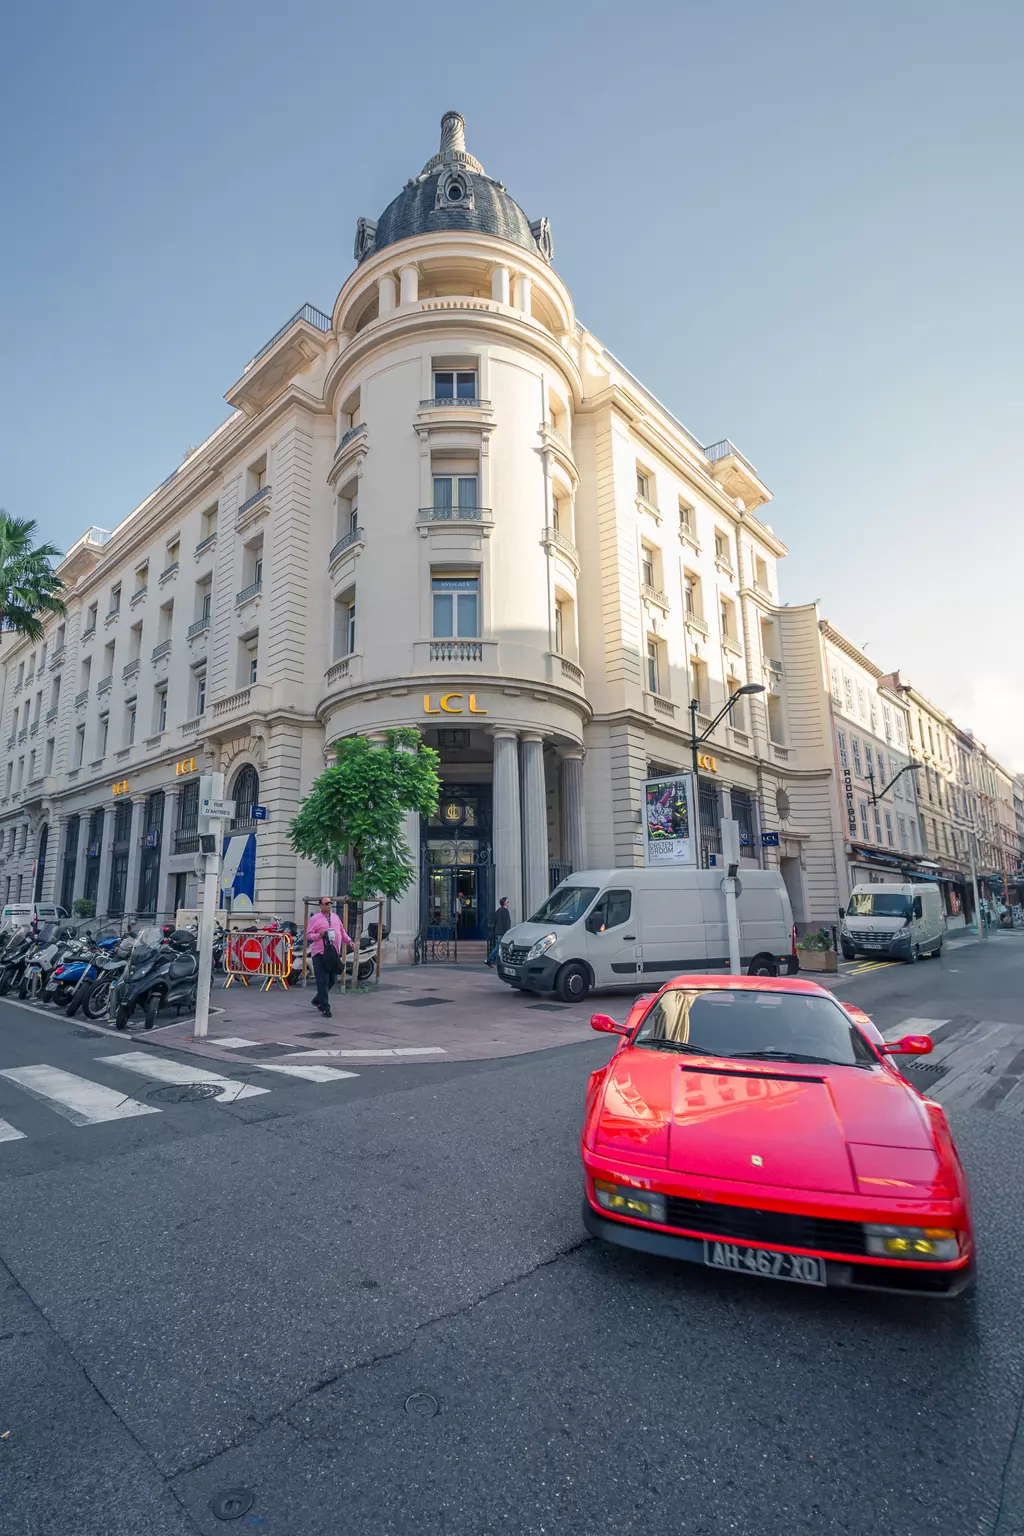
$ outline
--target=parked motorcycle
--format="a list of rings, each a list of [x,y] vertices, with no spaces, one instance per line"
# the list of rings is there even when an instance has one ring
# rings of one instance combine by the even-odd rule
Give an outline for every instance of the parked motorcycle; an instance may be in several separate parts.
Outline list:
[[[4,952],[0,982],[0,995],[5,995],[16,985],[20,995],[26,995],[21,989],[25,974],[26,964],[41,943],[46,944],[51,943],[57,924],[51,923],[41,927],[37,936],[31,924],[21,925]]]
[[[145,927],[135,938],[124,971],[110,987],[107,1011],[118,1030],[125,1030],[136,1006],[143,1007],[146,1030],[154,1027],[161,1005],[173,1006],[180,1012],[182,1007],[195,1005],[199,966],[195,935],[187,930],[176,929],[167,934],[157,927]]]
[[[25,963],[19,987],[19,997],[32,1000],[41,999],[52,972],[77,941],[77,929],[75,925],[50,925],[45,934],[41,931],[39,941]]]
[[[360,934],[358,948],[349,950],[346,957],[346,985],[352,985],[353,965],[356,965],[355,973],[357,984],[363,984],[373,979],[377,969],[377,958],[381,940],[376,922],[371,922],[364,933]],[[382,937],[385,941],[391,933],[385,924]]]
[[[73,1016],[80,1006],[86,1018],[96,1021],[106,1018],[111,990],[127,966],[135,941],[135,934],[130,934],[120,938],[115,937],[111,948],[105,948],[106,941],[102,941],[104,948],[98,951],[90,967],[77,986],[66,1011],[69,1016]]]
[[[80,1007],[86,988],[81,984],[86,981],[91,984],[97,977],[96,961],[114,952],[120,940],[116,932],[103,934],[97,941],[88,929],[65,954],[62,960],[53,968],[43,994],[43,1000],[65,1008],[69,1017],[73,1017]]]

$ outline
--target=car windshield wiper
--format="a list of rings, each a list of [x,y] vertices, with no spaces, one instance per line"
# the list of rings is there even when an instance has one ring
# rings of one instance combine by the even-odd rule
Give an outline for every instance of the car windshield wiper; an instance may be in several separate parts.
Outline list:
[[[704,1056],[717,1056],[718,1053],[684,1042],[675,1041],[665,1038],[653,1037],[651,1038],[637,1040],[635,1044],[656,1049],[662,1049]]]
[[[763,1049],[748,1052],[734,1053],[730,1059],[763,1059],[808,1064],[839,1065],[845,1064],[832,1059],[806,1053],[792,1052],[776,1049]]]

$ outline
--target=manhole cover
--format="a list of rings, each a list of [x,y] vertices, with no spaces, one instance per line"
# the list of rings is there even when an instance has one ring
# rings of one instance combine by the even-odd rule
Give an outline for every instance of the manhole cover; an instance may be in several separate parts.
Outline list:
[[[254,1501],[254,1494],[252,1490],[244,1487],[239,1487],[221,1492],[212,1499],[210,1504],[211,1510],[215,1517],[224,1522],[238,1519],[248,1512]]]
[[[566,1005],[550,1003],[540,1003],[527,1006],[534,1011],[548,1011],[552,1012],[571,1011],[571,1009]]]
[[[302,1032],[302,1038],[311,1038],[315,1039],[332,1038],[332,1032],[317,1030],[309,1032]]]
[[[398,1006],[421,1007],[444,1005],[448,1004],[452,1000],[434,997],[420,997],[418,998],[402,1000],[397,1004]]]
[[[410,1395],[405,1401],[405,1411],[411,1415],[428,1417],[436,1415],[439,1407],[437,1400],[430,1394],[423,1392],[418,1392]]]
[[[147,1095],[150,1100],[171,1103],[191,1102],[219,1097],[222,1090],[219,1085],[203,1083],[185,1083],[164,1085],[150,1090]]]

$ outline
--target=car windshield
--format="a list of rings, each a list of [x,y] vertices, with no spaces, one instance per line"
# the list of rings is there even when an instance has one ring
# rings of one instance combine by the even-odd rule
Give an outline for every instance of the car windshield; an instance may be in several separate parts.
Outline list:
[[[598,888],[564,885],[557,888],[542,905],[529,921],[534,923],[567,926],[577,922],[586,912],[598,893]]]
[[[854,1066],[876,1065],[878,1060],[846,1012],[828,998],[769,990],[725,989],[694,990],[679,988],[664,993],[647,1013],[633,1043],[637,1046],[726,1059]]]
[[[848,915],[865,917],[878,916],[892,916],[905,917],[910,914],[912,902],[907,895],[900,893],[862,892],[851,895]]]

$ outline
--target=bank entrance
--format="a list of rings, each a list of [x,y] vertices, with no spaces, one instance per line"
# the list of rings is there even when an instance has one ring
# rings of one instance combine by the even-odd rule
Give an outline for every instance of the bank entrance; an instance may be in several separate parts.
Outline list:
[[[422,930],[428,940],[486,940],[488,922],[496,904],[493,881],[492,832],[492,785],[443,785],[437,813],[421,826],[421,870]]]

